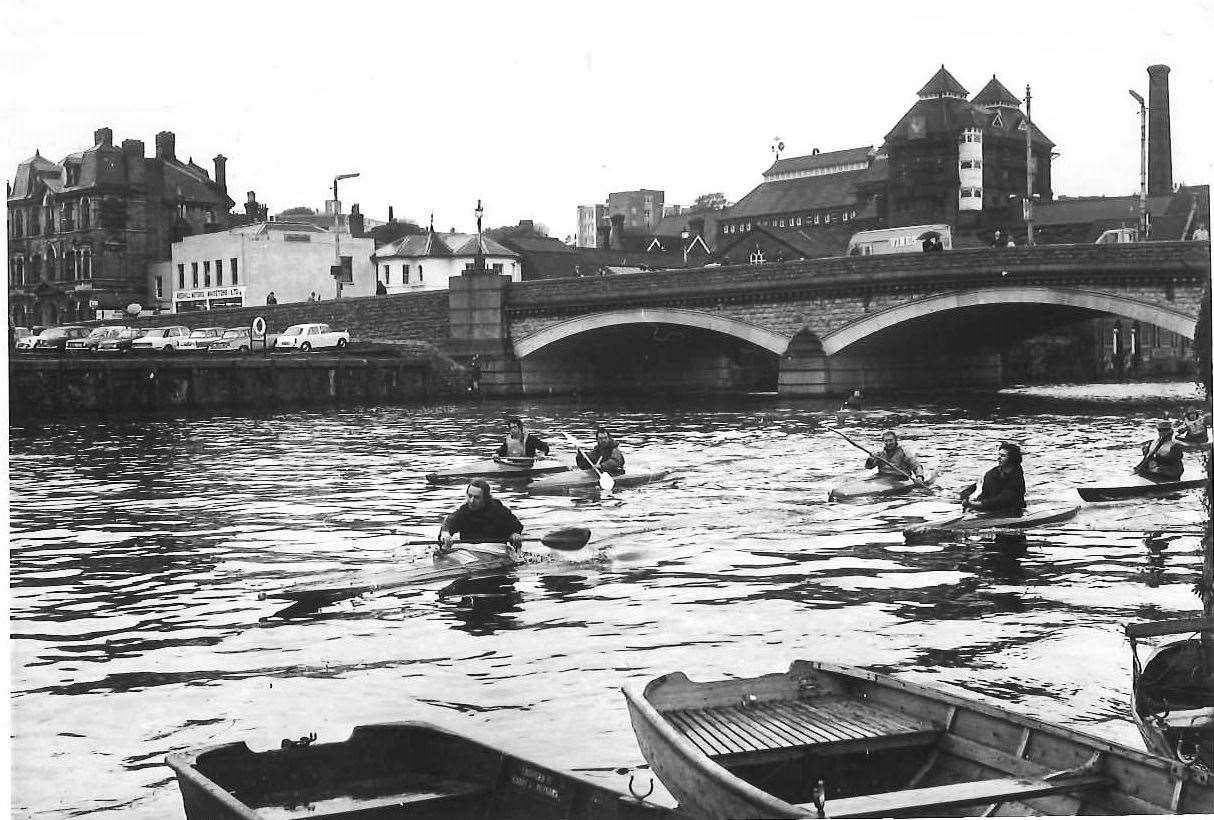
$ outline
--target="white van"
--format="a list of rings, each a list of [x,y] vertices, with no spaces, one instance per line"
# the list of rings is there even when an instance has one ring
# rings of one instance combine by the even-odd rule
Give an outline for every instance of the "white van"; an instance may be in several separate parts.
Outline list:
[[[1121,228],[1105,230],[1095,242],[1095,244],[1117,244],[1134,243],[1138,241],[1136,229],[1132,228],[1121,227]]]
[[[939,240],[943,250],[951,250],[951,227],[943,224],[931,224],[862,231],[855,234],[850,240],[847,251],[847,255],[873,255],[911,253],[924,252],[923,242],[932,236]]]

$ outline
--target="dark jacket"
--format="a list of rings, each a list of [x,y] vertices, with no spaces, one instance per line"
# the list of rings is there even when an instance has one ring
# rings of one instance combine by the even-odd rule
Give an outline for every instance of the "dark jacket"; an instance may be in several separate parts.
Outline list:
[[[455,535],[460,535],[463,541],[471,543],[505,543],[510,535],[523,532],[523,526],[510,510],[498,499],[490,499],[482,509],[473,512],[465,503],[445,518],[441,529]]]
[[[526,457],[534,457],[537,451],[541,452],[546,455],[549,453],[549,445],[533,434],[528,433],[524,433],[524,449]],[[507,444],[504,440],[496,452],[496,457],[501,458],[507,456],[508,452]]]
[[[1010,474],[1006,474],[998,467],[994,467],[983,476],[981,491],[975,500],[970,502],[971,509],[988,512],[1019,514],[1025,509],[1025,496],[1026,490],[1024,476],[1021,468],[1018,464]],[[977,486],[972,485],[960,494],[963,499],[970,498]]]
[[[1150,458],[1146,458],[1144,463],[1135,471],[1148,478],[1167,480],[1178,480],[1183,473],[1183,449],[1174,439],[1170,439],[1152,452],[1158,440],[1143,443],[1142,448],[1145,458],[1150,452]]]
[[[579,451],[576,461],[577,465],[583,469],[592,469],[592,465],[596,464],[601,471],[614,475],[624,473],[624,458],[617,444],[612,439],[605,448],[601,445],[597,445],[584,456]]]

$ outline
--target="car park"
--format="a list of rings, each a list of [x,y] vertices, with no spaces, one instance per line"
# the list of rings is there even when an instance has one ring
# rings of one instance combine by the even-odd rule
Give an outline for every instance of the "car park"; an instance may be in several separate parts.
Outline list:
[[[189,337],[190,329],[184,326],[170,326],[166,327],[148,329],[143,335],[135,339],[132,344],[132,351],[137,353],[148,352],[175,353],[182,341]]]
[[[178,351],[187,351],[206,352],[210,345],[219,340],[224,332],[224,327],[205,327],[193,329],[188,336],[179,343]]]
[[[116,353],[125,354],[131,352],[133,341],[143,335],[145,331],[141,329],[131,328],[123,328],[116,336],[101,340],[97,349],[99,353]]]
[[[67,351],[75,353],[98,351],[101,343],[107,339],[117,338],[120,333],[129,329],[123,326],[103,326],[95,328],[84,338],[68,339],[66,346]]]
[[[68,326],[52,327],[42,331],[34,340],[32,350],[64,350],[68,341],[72,339],[81,339],[87,337],[89,331],[87,327],[66,325]]]
[[[350,338],[348,331],[333,331],[328,324],[319,324],[312,323],[289,326],[275,341],[274,346],[275,350],[294,349],[305,352],[315,349],[328,348],[345,348],[349,343]]]

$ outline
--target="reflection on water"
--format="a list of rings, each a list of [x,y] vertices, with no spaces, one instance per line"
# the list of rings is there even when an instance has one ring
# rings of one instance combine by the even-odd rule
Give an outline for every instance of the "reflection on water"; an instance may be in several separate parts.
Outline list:
[[[85,813],[127,818],[180,817],[180,802],[162,756],[172,750],[241,738],[262,749],[316,730],[323,741],[344,738],[357,723],[407,719],[432,721],[625,787],[628,771],[641,763],[618,686],[679,668],[700,679],[783,670],[795,656],[830,660],[967,688],[1030,713],[1139,746],[1127,709],[1130,676],[1123,622],[1184,614],[1198,606],[1189,589],[1200,568],[1197,497],[1087,506],[1065,529],[1001,541],[906,545],[901,528],[954,510],[954,493],[991,466],[1000,439],[1024,441],[1031,502],[1077,500],[1074,485],[1127,472],[1152,420],[1174,408],[1147,389],[1096,405],[1027,394],[872,406],[837,416],[832,405],[765,398],[706,406],[588,408],[560,403],[408,407],[273,416],[67,425],[11,432],[13,810],[19,816],[49,817]],[[258,599],[258,593],[332,573],[398,569],[425,558],[426,548],[404,542],[432,538],[440,518],[460,501],[461,487],[426,487],[424,473],[482,457],[497,445],[504,415],[521,411],[564,459],[563,431],[587,441],[596,422],[610,420],[633,468],[671,469],[672,479],[603,499],[531,498],[517,485],[500,493],[534,535],[569,526],[589,526],[593,540],[577,553],[530,547],[533,559],[503,577],[399,590],[311,610]],[[941,475],[936,494],[838,504],[825,501],[838,476],[859,471],[864,456],[822,428],[827,422],[872,445],[890,425]]]

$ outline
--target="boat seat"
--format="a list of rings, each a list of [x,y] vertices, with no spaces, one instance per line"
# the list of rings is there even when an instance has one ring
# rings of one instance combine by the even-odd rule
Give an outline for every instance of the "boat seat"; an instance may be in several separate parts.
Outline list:
[[[1110,785],[1110,778],[1099,775],[1075,775],[1050,780],[1022,778],[1001,778],[898,791],[831,800],[827,799],[825,806],[825,815],[832,818],[853,817],[880,817],[911,813],[931,815],[942,809],[1028,799],[1104,787]],[[798,805],[816,816],[818,811],[813,803]]]
[[[338,818],[381,817],[381,813],[394,807],[456,800],[489,795],[492,791],[491,785],[413,772],[396,776],[343,783],[340,790],[293,791],[282,795],[268,795],[255,806],[259,818],[267,820],[288,820]]]
[[[672,710],[663,713],[666,720],[707,756],[716,759],[726,758],[731,763],[758,762],[810,751],[815,754],[842,754],[858,751],[933,745],[940,734],[931,722],[872,703],[844,696],[831,695],[797,700],[763,701],[745,705],[708,707]]]

